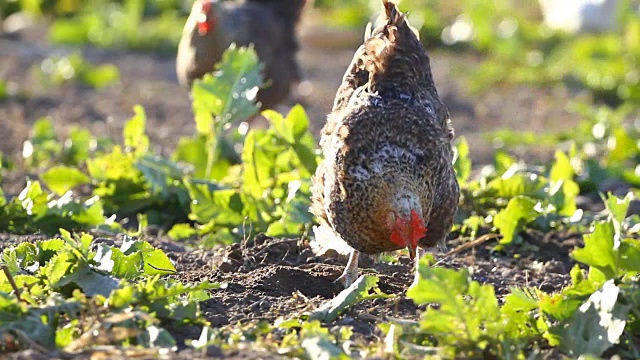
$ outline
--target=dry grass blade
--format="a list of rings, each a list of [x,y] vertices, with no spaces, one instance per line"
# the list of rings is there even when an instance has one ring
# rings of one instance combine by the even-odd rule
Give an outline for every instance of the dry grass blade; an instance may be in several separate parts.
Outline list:
[[[472,241],[470,241],[458,246],[454,249],[444,254],[444,259],[452,255],[463,251],[472,248],[476,247],[490,240],[498,239],[503,236],[499,234],[494,234],[490,233],[492,234],[487,234],[483,235],[476,239]]]
[[[6,265],[2,265],[2,269],[17,297],[19,301],[24,301],[22,302],[29,303],[27,302],[21,298],[21,294],[20,290],[15,282],[15,281],[9,270],[9,269]]]

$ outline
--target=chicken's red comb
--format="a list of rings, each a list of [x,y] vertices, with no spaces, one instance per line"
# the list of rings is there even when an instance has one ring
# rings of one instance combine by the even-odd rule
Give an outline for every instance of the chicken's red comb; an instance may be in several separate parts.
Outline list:
[[[212,29],[213,25],[213,19],[209,18],[209,14],[212,8],[212,3],[208,0],[202,0],[201,3],[201,12],[198,18],[197,25],[199,34],[204,35],[208,34]]]

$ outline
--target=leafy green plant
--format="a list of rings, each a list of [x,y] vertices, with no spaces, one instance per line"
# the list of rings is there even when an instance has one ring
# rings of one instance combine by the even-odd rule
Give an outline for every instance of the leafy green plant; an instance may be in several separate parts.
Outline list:
[[[0,228],[19,233],[34,231],[54,232],[59,227],[81,229],[99,226],[116,227],[115,216],[132,216],[143,213],[149,223],[168,229],[177,224],[171,235],[178,237],[193,235],[205,236],[208,244],[228,243],[240,240],[252,233],[261,232],[276,236],[301,234],[312,221],[308,208],[310,204],[310,178],[317,164],[315,140],[308,130],[309,121],[303,108],[297,105],[285,117],[271,110],[263,113],[270,125],[266,130],[252,129],[242,139],[225,131],[257,113],[254,96],[261,84],[260,67],[254,50],[231,46],[214,72],[193,86],[194,107],[197,135],[190,139],[182,139],[171,160],[152,154],[146,130],[146,115],[142,107],[134,107],[135,115],[124,125],[122,146],[101,142],[84,130],[72,130],[67,140],[60,142],[50,120],[42,119],[35,124],[31,138],[25,143],[23,153],[27,167],[39,172],[41,182],[32,181],[20,196],[0,204],[0,208],[7,216],[0,220]],[[190,222],[197,224],[195,231],[185,228]]]
[[[80,53],[75,53],[64,57],[52,57],[44,59],[40,66],[40,75],[45,81],[56,85],[60,85],[70,81],[76,80],[85,85],[98,89],[102,88],[119,81],[119,71],[117,67],[111,64],[106,64],[95,66],[87,62]]]
[[[639,354],[631,339],[638,334],[637,304],[640,245],[637,239],[626,238],[625,233],[627,211],[632,197],[627,195],[623,200],[610,195],[606,199],[608,215],[606,220],[595,222],[593,232],[585,236],[585,246],[574,250],[571,255],[579,263],[589,268],[586,272],[577,264],[571,271],[572,285],[555,294],[548,294],[536,289],[514,289],[501,303],[495,295],[493,286],[480,284],[472,279],[467,269],[457,270],[430,267],[430,260],[422,258],[419,268],[420,279],[406,294],[418,304],[434,304],[438,307],[428,307],[419,324],[419,331],[411,324],[406,330],[394,333],[398,354],[429,350],[428,354],[449,358],[470,357],[524,358],[533,343],[535,348],[545,341],[569,356],[576,357],[584,355],[599,356],[613,347],[617,347],[619,352],[632,356]]]
[[[170,52],[176,49],[181,32],[176,30],[176,24],[183,24],[185,20],[181,10],[181,4],[174,0],[153,2],[138,0],[112,1],[101,0],[82,2],[84,6],[72,6],[69,13],[74,14],[69,17],[56,17],[51,27],[49,35],[53,42],[74,45],[90,44],[100,47],[115,47]]]
[[[531,167],[524,165],[505,153],[496,153],[494,166],[486,167],[480,179],[468,180],[471,164],[465,139],[461,139],[457,145],[457,156],[455,166],[461,186],[463,198],[462,206],[458,214],[459,221],[456,229],[474,234],[482,227],[494,227],[502,236],[501,244],[517,243],[521,241],[519,233],[527,227],[537,227],[545,230],[561,225],[574,215],[577,209],[575,199],[579,192],[579,187],[574,180],[575,174],[568,155],[560,151],[556,151],[556,160],[548,169]]]
[[[418,345],[438,345],[438,355],[447,358],[484,358],[491,357],[507,359],[521,358],[533,331],[513,331],[524,329],[529,325],[529,319],[524,319],[517,313],[531,310],[531,305],[516,295],[507,296],[505,304],[500,307],[492,285],[482,285],[471,279],[469,271],[465,269],[457,271],[443,268],[430,268],[428,260],[422,259],[419,266],[420,280],[408,290],[407,295],[418,304],[438,304],[439,308],[429,307],[420,320],[420,333],[432,336],[434,341],[425,336],[418,336],[413,339]],[[526,320],[518,324],[518,320]]]
[[[36,345],[42,348],[52,350],[58,348],[67,351],[99,345],[137,344],[149,347],[175,348],[175,340],[162,327],[162,323],[200,323],[198,302],[207,298],[206,290],[220,288],[220,284],[204,282],[198,285],[186,285],[160,276],[175,272],[175,268],[165,254],[144,241],[125,239],[120,247],[111,246],[104,243],[96,244],[92,236],[85,234],[75,236],[64,230],[60,230],[62,237],[33,243],[27,242],[4,249],[0,260],[5,276],[0,278],[0,342],[0,346],[29,347]]]

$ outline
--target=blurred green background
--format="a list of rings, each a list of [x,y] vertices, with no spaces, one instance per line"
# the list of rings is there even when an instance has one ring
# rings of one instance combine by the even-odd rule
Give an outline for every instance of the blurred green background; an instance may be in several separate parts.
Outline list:
[[[481,54],[485,59],[471,83],[472,88],[480,90],[500,82],[525,83],[547,85],[561,82],[570,87],[588,88],[596,100],[611,105],[640,100],[639,70],[640,48],[640,0],[616,0],[615,25],[603,33],[568,33],[545,26],[538,1],[510,0],[416,0],[400,2],[401,9],[409,12],[411,24],[420,29],[421,38],[426,46]],[[21,17],[50,23],[49,35],[52,42],[57,44],[88,45],[105,48],[119,48],[167,53],[174,53],[181,33],[175,25],[184,23],[192,4],[191,0],[4,0],[0,6],[5,29],[15,27],[11,18]],[[371,0],[339,1],[335,0],[315,0],[304,21],[320,22],[326,27],[360,30],[376,15],[380,7],[379,1]],[[599,9],[601,18],[608,16]],[[570,5],[561,11],[569,12]],[[574,0],[563,3],[579,3]]]

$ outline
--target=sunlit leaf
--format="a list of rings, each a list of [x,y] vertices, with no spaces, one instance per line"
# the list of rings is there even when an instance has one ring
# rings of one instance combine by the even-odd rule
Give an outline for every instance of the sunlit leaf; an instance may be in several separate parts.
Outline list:
[[[62,195],[68,191],[79,185],[90,183],[91,179],[85,174],[76,168],[74,168],[63,166],[57,166],[52,168],[51,168],[41,175],[41,177],[45,185],[57,194]]]

